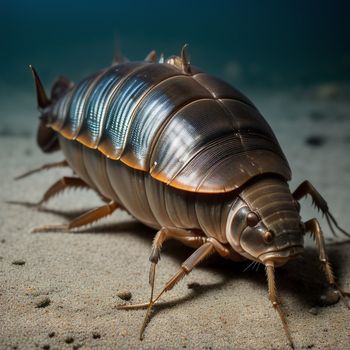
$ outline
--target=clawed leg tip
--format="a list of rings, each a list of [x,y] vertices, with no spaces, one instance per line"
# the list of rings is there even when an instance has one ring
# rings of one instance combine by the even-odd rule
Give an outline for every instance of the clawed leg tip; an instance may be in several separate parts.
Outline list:
[[[31,229],[30,232],[32,234],[44,232],[40,227],[35,227]]]
[[[24,174],[18,175],[14,177],[13,178],[14,182],[15,181],[21,180],[31,174],[25,173]]]
[[[340,297],[340,299],[343,303],[346,308],[350,310],[350,304],[348,298],[350,298],[350,292],[346,291],[342,289],[336,284],[333,285],[333,286],[337,292]]]
[[[39,227],[35,227],[30,230],[30,234],[45,233],[45,232],[49,233],[51,231],[44,228]]]
[[[40,204],[38,203],[26,202],[7,200],[6,199],[5,203],[12,205],[20,205],[25,207],[37,209],[41,208],[41,202]]]
[[[29,232],[32,233],[48,233],[63,232],[65,231],[70,232],[68,228],[66,226],[58,225],[57,226],[53,225],[52,226],[48,225],[49,226],[43,226],[35,227]]]
[[[143,303],[139,304],[120,304],[116,305],[116,309],[121,310],[131,310],[144,309],[148,307],[149,305],[149,303]]]

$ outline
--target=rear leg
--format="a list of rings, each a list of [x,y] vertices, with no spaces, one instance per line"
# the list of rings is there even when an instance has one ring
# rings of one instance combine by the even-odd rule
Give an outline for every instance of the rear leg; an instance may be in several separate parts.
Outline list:
[[[63,177],[51,186],[45,193],[42,198],[39,202],[30,206],[35,206],[39,207],[40,206],[54,196],[63,191],[67,188],[72,187],[90,188],[91,187],[81,179],[76,177]],[[43,165],[37,168],[31,170],[25,173],[14,178],[14,180],[19,180],[36,173],[54,168],[65,167],[69,167],[67,160],[57,161],[59,162],[48,163]],[[102,195],[101,197],[103,201],[108,202]]]
[[[59,167],[68,167],[69,165],[67,161],[65,160],[61,161],[52,163],[45,164],[39,167],[26,172],[14,178],[14,180],[19,180],[38,172],[45,170],[46,170]]]
[[[81,179],[76,177],[67,177],[65,176],[53,184],[44,194],[40,201],[36,203],[32,204],[25,204],[36,207],[39,207],[53,197],[66,189],[70,187],[76,188],[80,187],[81,188],[89,188],[91,187]],[[15,180],[19,180],[38,172],[54,168],[61,167],[69,167],[68,161],[64,160],[59,162],[49,163],[45,164],[40,167],[31,170],[19,176],[15,177]]]
[[[53,224],[40,226],[32,229],[31,233],[46,232],[69,231],[69,230],[80,227],[90,224],[107,216],[113,213],[117,209],[122,207],[114,201],[109,202],[109,203],[97,208],[91,210],[77,217],[67,224]]]
[[[81,179],[76,177],[62,177],[62,178],[53,184],[44,194],[41,200],[34,204],[38,207],[39,207],[53,197],[62,192],[68,188],[90,188],[90,186],[85,182]]]
[[[12,201],[7,202],[11,204],[16,204],[39,208],[53,197],[57,195],[62,192],[68,188],[92,188],[81,179],[77,177],[63,177],[57,181],[47,190],[39,201],[35,203],[24,202]],[[108,202],[109,200],[99,194],[101,198],[104,202]]]

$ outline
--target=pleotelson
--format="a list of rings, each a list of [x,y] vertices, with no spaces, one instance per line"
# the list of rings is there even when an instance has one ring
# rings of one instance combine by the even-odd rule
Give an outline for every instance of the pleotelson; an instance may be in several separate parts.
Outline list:
[[[142,62],[131,62],[117,65],[102,71],[80,82],[56,103],[53,110],[53,119],[49,125],[67,139],[76,141],[88,148],[95,149],[108,158],[125,164],[132,169],[148,173],[156,180],[184,191],[215,194],[233,191],[256,175],[267,173],[280,174],[285,180],[290,180],[290,168],[270,127],[251,102],[234,88],[216,78],[193,69],[191,74],[186,74],[174,65]],[[89,176],[94,178],[92,165],[85,170]],[[108,187],[105,183],[97,187]]]

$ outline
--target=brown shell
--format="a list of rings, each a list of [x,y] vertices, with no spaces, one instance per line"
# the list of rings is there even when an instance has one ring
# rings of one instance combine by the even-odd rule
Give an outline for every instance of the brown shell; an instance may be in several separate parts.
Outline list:
[[[89,148],[96,148],[109,158],[121,161],[132,168],[150,173],[152,177],[169,185],[187,191],[205,193],[218,193],[231,191],[238,188],[253,177],[265,173],[278,174],[286,180],[290,179],[291,173],[286,159],[270,127],[252,103],[243,95],[228,84],[214,77],[194,69],[187,73],[175,66],[167,63],[129,62],[114,66],[84,80],[71,90],[53,107],[50,125],[63,136],[69,139],[75,139]]]

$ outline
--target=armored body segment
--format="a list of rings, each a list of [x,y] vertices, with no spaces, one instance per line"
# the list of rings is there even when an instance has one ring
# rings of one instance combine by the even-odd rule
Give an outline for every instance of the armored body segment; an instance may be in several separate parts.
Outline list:
[[[78,141],[89,147],[94,148],[98,146],[105,125],[108,108],[115,97],[118,93],[118,89],[129,74],[140,67],[140,63],[130,63],[126,64],[122,64],[112,67],[101,76],[98,79],[95,83],[94,88],[86,102],[85,117],[83,120],[81,128],[79,132]]]
[[[139,104],[149,89],[166,79],[179,73],[177,69],[171,66],[166,65],[144,64],[139,69],[130,74],[120,87],[109,107],[107,111],[106,121],[101,139],[98,148],[102,153],[106,154],[109,158],[116,159],[120,158],[124,150],[130,128],[133,121],[134,114]]]
[[[50,124],[66,138],[75,139],[89,148],[96,148],[108,158],[121,161],[131,168],[150,173],[154,179],[176,188],[191,192],[208,193],[218,193],[229,192],[239,187],[254,176],[269,173],[277,174],[286,180],[290,180],[290,168],[271,129],[252,103],[235,89],[218,79],[193,69],[189,74],[173,65],[143,62],[133,62],[114,66],[80,83],[54,106],[54,119]]]
[[[284,181],[273,178],[267,178],[253,184],[243,190],[241,195],[244,200],[251,205],[252,208],[256,208],[264,223],[268,228],[276,234],[276,244],[279,249],[287,242],[285,240],[289,238],[292,242],[294,236],[299,237],[301,228],[300,227],[300,217],[295,205],[295,202],[290,191],[288,184]]]
[[[169,184],[177,188],[182,188],[190,191],[204,193],[214,193],[229,192],[238,188],[253,177],[261,174],[268,173],[281,174],[285,179],[289,174],[289,168],[280,156],[275,154],[275,144],[256,135],[226,135],[228,136],[209,145],[201,152],[194,157],[177,175]],[[251,137],[249,148],[243,148],[241,140],[244,142]],[[257,147],[265,147],[261,150]],[[265,159],[264,164],[261,159]]]
[[[194,74],[193,78],[209,91],[214,98],[218,99],[229,98],[238,101],[240,101],[255,108],[254,104],[245,96],[239,91],[224,81],[208,74],[200,72],[201,73]]]
[[[73,88],[65,94],[59,98],[59,99],[53,106],[51,113],[52,114],[50,119],[47,124],[51,127],[56,131],[60,133],[65,122],[68,117],[68,113],[69,109],[72,99],[73,94],[75,94],[77,88]]]
[[[86,109],[87,96],[93,91],[95,81],[98,73],[87,78],[81,82],[74,88],[68,108],[63,111],[66,112],[66,117],[59,116],[61,120],[64,119],[63,125],[59,131],[63,136],[69,139],[74,139],[77,137],[84,119],[86,119],[85,109]]]
[[[152,153],[151,164],[155,165],[151,171],[151,175],[155,178],[169,184],[194,156],[210,143],[234,131],[233,121],[227,113],[223,110],[218,102],[212,98],[206,99],[196,100],[180,109],[168,122],[158,139]]]
[[[60,135],[59,137],[60,147],[62,151],[66,158],[69,165],[77,175],[79,173],[79,177],[93,189],[97,190],[95,183],[91,177],[84,162],[83,154],[83,150],[84,146],[78,142],[71,141]]]
[[[121,160],[126,164],[137,169],[148,172],[152,166],[151,157],[153,150],[162,130],[175,113],[186,105],[199,99],[211,98],[210,93],[190,76],[182,75],[169,78],[152,88],[146,96],[142,100],[135,113],[133,121],[131,124],[126,144]]]
[[[173,227],[200,230],[209,237],[214,233],[221,241],[226,242],[222,219],[227,213],[236,197],[235,193],[211,195],[209,197],[199,193],[197,194],[174,188],[154,179],[149,173],[134,169],[116,160],[108,159],[99,151],[85,147],[78,142],[69,140],[61,136],[59,140],[61,148],[70,166],[90,187],[95,189],[109,200],[113,200],[117,202],[138,220],[151,227],[158,229],[162,227]]]
[[[107,199],[112,199],[119,203],[122,203],[117,193],[113,189],[113,187],[108,175],[107,168],[106,163],[107,165],[108,159],[100,152],[91,150],[90,148],[84,147],[82,152],[83,160],[85,167],[86,171],[89,175],[90,180],[95,184],[95,186],[100,194]]]

